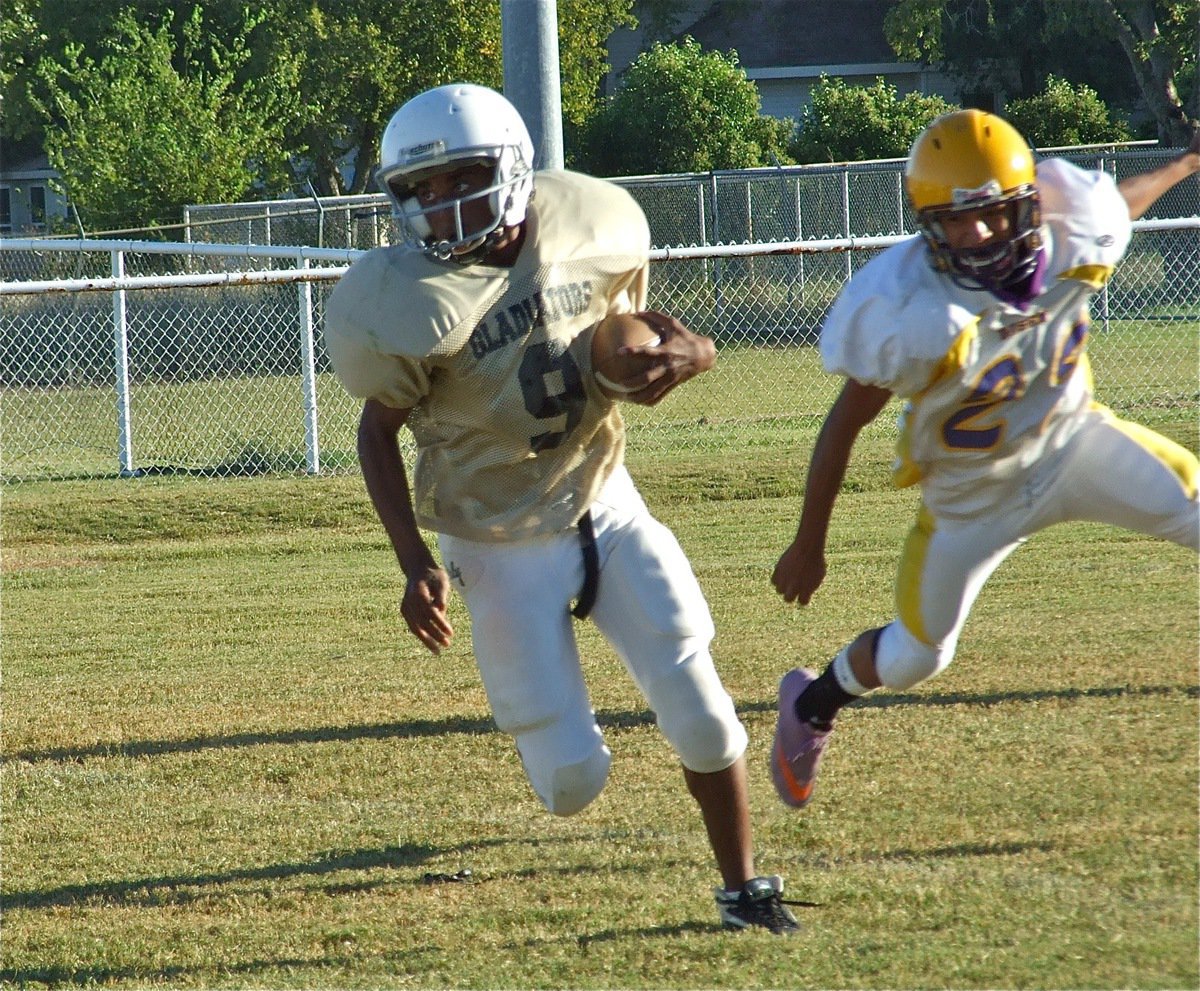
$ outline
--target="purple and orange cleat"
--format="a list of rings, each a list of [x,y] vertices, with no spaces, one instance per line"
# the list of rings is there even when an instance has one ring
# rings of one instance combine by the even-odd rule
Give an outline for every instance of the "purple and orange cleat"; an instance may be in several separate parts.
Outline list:
[[[803,808],[810,802],[821,757],[833,728],[822,730],[810,723],[800,720],[795,713],[795,701],[817,677],[813,672],[798,667],[787,673],[780,683],[777,724],[770,762],[774,786],[781,800],[793,808]]]

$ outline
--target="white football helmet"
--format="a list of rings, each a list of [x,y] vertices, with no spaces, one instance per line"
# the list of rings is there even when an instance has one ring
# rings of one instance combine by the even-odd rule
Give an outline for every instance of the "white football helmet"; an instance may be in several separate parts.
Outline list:
[[[406,243],[438,260],[469,264],[482,259],[505,228],[522,223],[533,191],[533,144],[526,125],[517,110],[504,96],[488,88],[471,84],[450,84],[431,89],[409,100],[394,113],[383,134],[377,181],[393,203],[393,212]],[[451,199],[423,209],[415,195],[415,184],[424,177],[478,162],[492,165],[495,175],[490,186],[461,199]],[[426,214],[452,208],[457,232],[453,240],[435,241]],[[482,226],[465,231],[462,210],[464,202],[487,197],[492,219]]]

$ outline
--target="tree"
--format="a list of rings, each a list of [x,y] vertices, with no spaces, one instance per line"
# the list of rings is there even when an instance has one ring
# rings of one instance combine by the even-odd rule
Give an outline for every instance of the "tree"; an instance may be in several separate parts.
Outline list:
[[[259,0],[279,10],[291,28],[268,41],[279,49],[267,61],[300,64],[300,91],[304,112],[292,142],[298,181],[309,180],[321,195],[365,192],[373,179],[382,131],[394,110],[409,98],[432,86],[464,80],[501,89],[503,77],[500,0],[354,0]],[[568,0],[559,4],[560,78],[564,120],[579,124],[594,108],[599,81],[606,72],[604,41],[616,26],[633,22],[630,13],[633,0]]]
[[[678,45],[655,44],[629,67],[618,91],[600,108],[581,133],[576,156],[579,166],[602,175],[657,174],[757,167],[787,161],[786,141],[794,125],[761,114],[758,90],[739,66],[736,53],[704,52],[695,40],[687,37]]]
[[[286,24],[270,24],[262,3],[256,3],[254,18],[248,18],[241,4],[209,0],[69,0],[11,0],[0,6],[0,82],[4,111],[0,132],[7,138],[22,138],[62,122],[44,119],[47,94],[40,65],[45,58],[65,66],[69,48],[79,56],[98,60],[110,51],[122,14],[135,17],[140,24],[157,26],[168,19],[174,43],[173,65],[181,72],[189,71],[183,60],[186,47],[184,35],[193,16],[203,16],[207,35],[228,47],[249,19],[266,32],[286,30]],[[192,56],[206,57],[202,51]]]
[[[637,20],[637,26],[641,29],[645,40],[667,42],[677,33],[679,25],[692,8],[692,4],[687,0],[636,0],[634,9]]]
[[[934,118],[955,108],[941,97],[910,93],[900,99],[896,87],[879,78],[871,87],[850,86],[843,79],[823,77],[811,95],[811,103],[802,113],[797,135],[789,149],[798,162],[833,162],[899,158],[906,156],[912,143],[924,127]]]
[[[1090,12],[1095,29],[1116,39],[1132,68],[1143,102],[1155,121],[1160,140],[1167,144],[1186,146],[1195,130],[1200,127],[1200,80],[1197,76],[1197,62],[1200,57],[1200,0],[1090,0],[1085,9]],[[1184,74],[1190,77],[1191,96],[1189,117],[1177,85]],[[1061,24],[1062,11],[1055,13]]]
[[[1175,145],[1186,144],[1200,117],[1200,85],[1197,81],[1197,59],[1200,46],[1200,0],[1078,0],[1072,3],[1049,0],[896,0],[885,20],[885,33],[899,58],[939,63],[958,76],[1020,98],[1035,95],[1050,72],[1068,80],[1085,83],[1111,98],[1112,81],[1129,77],[1142,110],[1152,119],[1160,140]]]
[[[278,155],[272,157],[270,174],[256,176],[260,189],[305,189],[309,182],[322,195],[365,192],[373,176],[382,129],[397,106],[425,88],[454,80],[501,87],[503,75],[499,0],[246,0],[242,3],[209,0],[11,0],[0,14],[0,42],[5,42],[5,71],[0,77],[5,113],[1,132],[11,139],[17,121],[39,125],[52,133],[68,123],[58,109],[61,98],[79,102],[78,71],[82,65],[113,58],[127,25],[168,25],[172,66],[185,79],[198,71],[217,72],[207,55],[184,37],[184,26],[202,16],[212,49],[227,53],[226,95],[232,100],[245,91],[244,113],[265,105],[271,89],[273,120],[252,122],[279,135]],[[594,110],[600,80],[606,72],[604,41],[616,26],[632,23],[632,0],[559,0],[561,83],[564,119],[579,124]],[[9,72],[9,36],[16,51],[36,52],[63,71],[33,73],[16,64]],[[55,77],[57,92],[52,100],[45,79]],[[14,112],[27,106],[37,112],[26,117]],[[281,160],[289,169],[285,178],[276,167]]]
[[[1036,147],[1095,144],[1129,140],[1129,133],[1123,122],[1112,120],[1108,109],[1093,90],[1082,84],[1073,86],[1065,80],[1051,75],[1042,93],[1028,99],[1009,101],[1003,114],[1022,134],[1030,144]]]
[[[37,130],[40,116],[25,97],[27,83],[46,40],[39,27],[27,0],[9,0],[0,11],[0,111],[0,133],[10,141],[23,139]]]
[[[196,8],[182,30],[183,46],[178,50],[170,30],[170,15],[154,29],[141,24],[130,10],[118,16],[99,62],[82,54],[80,46],[68,46],[62,64],[44,58],[39,66],[49,105],[43,108],[46,119],[62,123],[46,130],[46,146],[52,165],[60,172],[65,189],[90,229],[116,229],[178,223],[184,204],[242,199],[262,176],[277,172],[283,158],[282,128],[293,112],[276,100],[283,86],[233,86],[237,70],[247,57],[245,46],[208,43],[201,10]],[[256,24],[249,18],[243,23],[243,35]]]

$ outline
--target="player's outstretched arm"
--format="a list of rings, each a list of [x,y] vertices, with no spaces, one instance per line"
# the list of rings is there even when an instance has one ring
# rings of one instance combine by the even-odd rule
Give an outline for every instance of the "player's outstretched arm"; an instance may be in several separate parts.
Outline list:
[[[806,605],[823,582],[826,574],[825,546],[832,510],[847,468],[852,448],[862,428],[877,417],[892,396],[887,390],[848,379],[826,418],[815,445],[808,472],[802,513],[796,537],[780,557],[772,575],[773,585],[786,602]]]
[[[655,405],[677,386],[713,367],[716,361],[716,347],[711,338],[693,333],[677,318],[658,311],[643,311],[637,314],[656,330],[660,338],[660,344],[623,348],[622,353],[630,355],[644,355],[649,359],[647,374],[654,379],[644,388],[627,396],[628,401],[648,406]]]
[[[1185,151],[1159,168],[1120,180],[1118,188],[1127,203],[1131,219],[1136,220],[1143,216],[1163,194],[1188,177],[1200,171],[1200,128],[1193,133],[1191,142]]]
[[[364,405],[357,434],[358,454],[368,492],[406,577],[406,586],[401,605],[401,614],[411,632],[434,654],[451,643],[453,629],[446,615],[449,581],[446,572],[438,565],[423,539],[416,521],[404,467],[397,440],[399,432],[412,410],[397,410],[370,398]]]

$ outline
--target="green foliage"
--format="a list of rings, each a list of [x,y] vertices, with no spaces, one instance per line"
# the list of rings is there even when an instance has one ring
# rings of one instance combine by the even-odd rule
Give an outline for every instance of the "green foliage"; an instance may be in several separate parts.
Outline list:
[[[369,192],[382,133],[393,111],[409,98],[433,86],[462,80],[502,89],[503,71],[500,0],[358,0],[353,5],[335,0],[269,0],[291,27],[263,41],[274,60],[297,64],[303,115],[298,121],[291,147],[298,181],[311,181],[320,195]],[[631,0],[571,0],[558,6],[562,105],[565,122],[578,123],[593,111],[598,80],[607,72],[604,43],[615,26],[631,23]]]
[[[676,45],[655,44],[628,68],[621,87],[583,128],[574,164],[600,175],[662,174],[757,167],[787,160],[785,146],[792,124],[761,115],[758,90],[738,65],[736,53],[704,52],[695,40],[688,38]]]
[[[890,45],[899,59],[912,62],[939,61],[942,53],[942,17],[944,5],[942,0],[895,0],[884,16],[884,31]]]
[[[269,0],[289,26],[289,30],[261,40],[260,55],[297,65],[302,112],[290,143],[298,186],[310,181],[322,196],[364,192],[377,164],[379,142],[390,115],[404,100],[429,87],[462,80],[498,87],[501,81],[499,16],[472,16],[479,4],[471,0],[365,0],[351,4],[313,0]]]
[[[121,14],[98,62],[83,54],[81,46],[68,46],[62,65],[44,58],[39,67],[50,104],[44,108],[47,119],[62,122],[47,131],[46,150],[90,232],[179,222],[184,204],[244,198],[258,178],[275,170],[282,161],[283,124],[289,108],[280,100],[285,88],[251,83],[235,87],[236,72],[248,56],[242,41],[255,22],[248,18],[233,46],[208,40],[199,6],[183,27],[183,44],[177,48],[168,17],[154,29],[140,23],[131,12]]]
[[[1073,86],[1064,79],[1051,75],[1042,93],[1027,99],[1010,101],[1005,108],[1004,115],[1024,136],[1031,145],[1038,147],[1095,144],[1128,140],[1130,135],[1123,121],[1113,119],[1107,107],[1094,90],[1082,84]]]
[[[557,7],[559,19],[560,81],[563,120],[566,125],[579,126],[594,113],[598,105],[599,84],[611,67],[606,61],[608,37],[619,27],[634,27],[637,22],[632,12],[633,0],[559,0]]]
[[[213,161],[213,182],[186,181],[167,170],[154,197],[137,190],[122,222],[149,222],[172,213],[180,203],[218,201],[240,196],[252,186],[271,191],[312,186],[321,194],[358,193],[369,189],[383,129],[397,105],[430,86],[464,80],[501,88],[503,74],[499,0],[257,0],[244,6],[219,0],[88,0],[13,0],[0,11],[0,38],[5,54],[0,80],[5,112],[0,130],[7,140],[43,127],[49,134],[78,129],[80,113],[114,81],[119,90],[139,89],[138,96],[108,97],[103,106],[121,101],[159,110],[158,121],[179,123],[177,145],[193,141],[195,156]],[[605,41],[614,28],[632,23],[632,0],[561,0],[558,10],[563,114],[567,123],[583,121],[594,109],[599,79],[607,72]],[[70,186],[78,201],[89,154],[97,156],[96,170],[111,176],[116,136],[102,142],[90,133],[76,142],[59,134],[52,139],[60,146],[70,144],[79,165]],[[239,142],[244,148],[249,180],[234,182],[225,162]],[[139,127],[126,127],[126,119],[107,108],[101,119],[124,130],[131,145],[147,140]],[[193,109],[181,104],[183,92],[203,75],[204,103]],[[206,45],[187,33],[201,19]],[[153,34],[163,51],[131,38]],[[133,157],[158,158],[162,149],[128,152]]]
[[[690,0],[635,0],[636,25],[647,40],[667,42],[676,34],[680,23],[687,15],[691,6]]]
[[[893,49],[901,59],[938,64],[975,91],[1010,98],[1031,98],[1044,86],[1048,73],[1093,87],[1110,105],[1118,105],[1152,119],[1160,137],[1173,144],[1186,144],[1190,133],[1188,119],[1200,118],[1200,86],[1197,75],[1197,26],[1200,22],[1200,0],[1112,0],[1070,3],[1052,0],[895,0],[885,17],[884,30]]]
[[[24,138],[38,127],[38,116],[26,97],[27,82],[46,39],[41,31],[30,7],[30,0],[8,0],[0,9],[0,108],[3,112],[0,122],[0,134],[10,141]]]
[[[895,86],[880,78],[870,87],[850,86],[843,79],[824,77],[811,93],[811,104],[803,110],[797,135],[789,150],[797,161],[807,163],[853,161],[899,158],[906,156],[914,139],[932,119],[956,108],[940,97],[911,92],[900,99]]]

